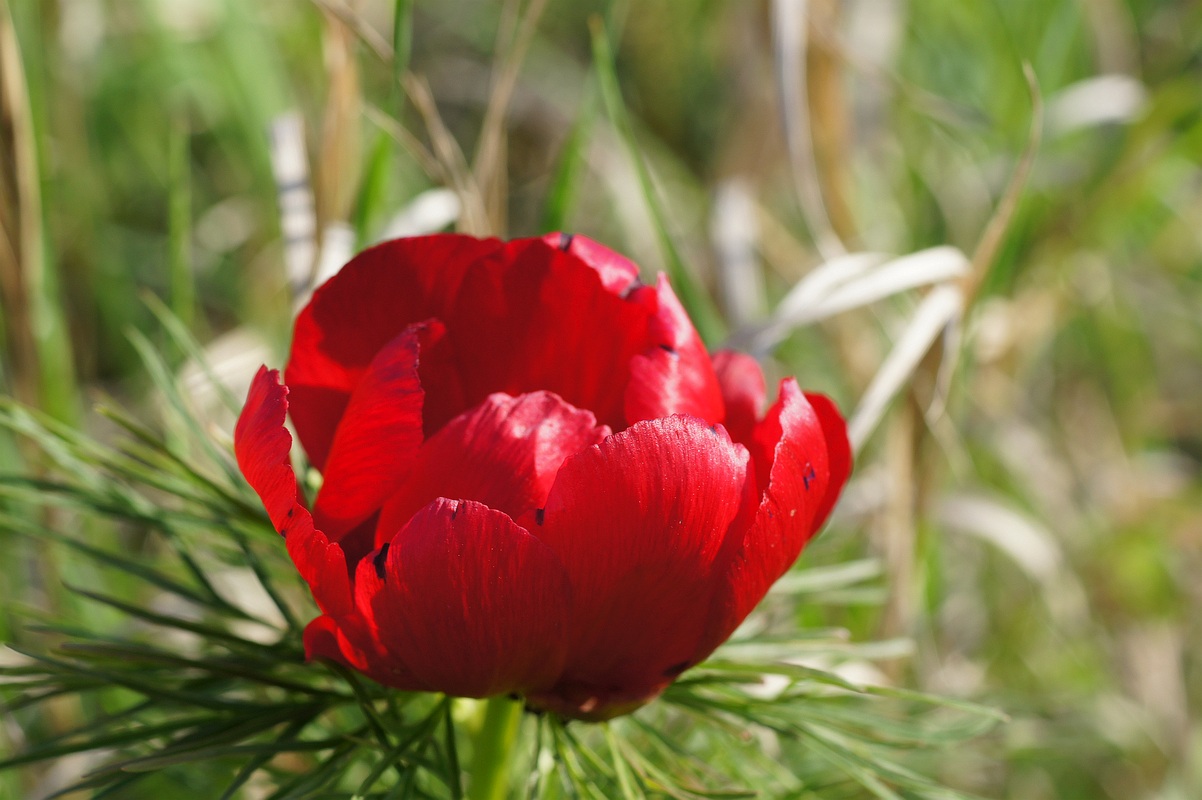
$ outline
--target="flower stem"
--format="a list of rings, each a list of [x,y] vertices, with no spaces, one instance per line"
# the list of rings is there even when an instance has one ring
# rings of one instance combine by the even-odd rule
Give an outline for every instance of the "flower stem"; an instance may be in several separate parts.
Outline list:
[[[482,727],[475,739],[468,794],[469,800],[504,800],[508,784],[511,751],[516,740],[521,720],[522,704],[507,697],[499,696],[488,699]]]

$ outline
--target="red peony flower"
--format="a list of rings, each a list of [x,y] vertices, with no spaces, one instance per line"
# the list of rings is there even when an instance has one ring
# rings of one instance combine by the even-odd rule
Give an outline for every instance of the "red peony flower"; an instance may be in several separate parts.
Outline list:
[[[265,367],[256,375],[234,436],[239,467],[262,500],[323,613],[304,631],[307,656],[339,661],[390,687],[476,697],[518,692],[532,705],[572,717],[602,720],[631,710],[648,701],[725,640],[787,569],[826,518],[849,474],[851,458],[843,420],[830,399],[802,393],[792,378],[781,382],[778,401],[761,417],[765,381],[754,359],[736,353],[709,355],[664,276],[653,287],[640,284],[636,265],[587,238],[556,235],[509,242],[440,235],[392,241],[365,251],[319,289],[297,320],[285,385]],[[323,483],[310,512],[302,500],[290,462],[286,412]]]

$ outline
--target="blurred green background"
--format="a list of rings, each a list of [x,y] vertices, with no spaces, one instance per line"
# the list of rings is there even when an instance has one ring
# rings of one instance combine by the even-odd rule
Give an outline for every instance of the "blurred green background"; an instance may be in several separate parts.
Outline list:
[[[144,292],[163,298],[242,387],[259,361],[280,365],[293,303],[287,261],[307,269],[314,259],[285,245],[314,231],[329,258],[379,239],[405,208],[404,229],[453,224],[438,186],[459,189],[460,228],[518,237],[561,227],[602,240],[652,270],[674,267],[628,149],[596,82],[589,19],[606,17],[635,151],[649,165],[672,243],[737,335],[761,323],[791,287],[841,249],[903,254],[945,244],[977,256],[981,287],[957,332],[918,364],[862,445],[855,481],[832,526],[802,560],[819,565],[872,555],[882,564],[877,594],[851,595],[803,614],[802,624],[846,625],[857,639],[911,637],[912,649],[870,665],[873,678],[997,705],[1013,719],[938,766],[951,785],[999,798],[1202,798],[1202,720],[1198,719],[1202,546],[1202,5],[1181,0],[846,1],[650,0],[624,4],[547,0],[502,116],[489,101],[504,90],[505,54],[522,48],[524,16],[514,3],[444,0],[413,4],[408,98],[397,87],[392,51],[395,1],[0,0],[0,337],[0,389],[71,424],[104,434],[89,406],[97,389],[139,408],[148,385],[127,330],[155,330]],[[851,414],[929,291],[919,287],[808,325],[789,325],[767,368],[834,395]],[[285,232],[269,130],[288,113],[299,114],[315,205]],[[1034,101],[1022,64],[1029,62],[1043,109],[1040,147],[1014,212],[993,216],[1029,143]],[[43,603],[56,592],[47,569],[5,571],[0,600]],[[21,797],[44,775],[0,774],[0,796]],[[0,440],[4,472],[34,469],[17,444]],[[994,254],[977,250],[991,217],[1002,235]],[[0,737],[21,738],[11,721]]]

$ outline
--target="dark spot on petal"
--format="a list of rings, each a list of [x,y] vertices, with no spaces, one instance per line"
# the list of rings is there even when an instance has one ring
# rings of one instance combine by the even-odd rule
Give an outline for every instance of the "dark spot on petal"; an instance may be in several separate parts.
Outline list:
[[[295,510],[295,506],[290,508],[289,508],[287,512],[287,517],[291,519],[294,515]]]
[[[680,662],[669,667],[663,672],[666,677],[675,678],[687,669],[689,665],[687,661]]]
[[[456,519],[460,510],[462,504],[461,501],[453,501],[451,511],[451,518],[452,520]]]
[[[637,277],[621,292],[621,298],[625,300],[629,298],[636,290],[644,286],[643,282]]]
[[[545,508],[539,508],[535,510],[535,521],[537,525],[543,525],[545,520]]]
[[[372,559],[372,563],[377,575],[380,580],[386,580],[386,573],[385,568],[388,552],[391,544],[387,542],[382,544],[377,553]]]
[[[663,350],[673,357],[678,357],[679,355],[675,348],[668,344],[660,344],[659,348]]]
[[[569,234],[561,232],[559,235],[558,249],[564,252],[568,252],[569,251],[574,238],[574,234]]]
[[[804,488],[808,491],[809,490],[811,481],[816,479],[816,473],[812,465],[807,462],[806,467],[806,471],[803,475]]]

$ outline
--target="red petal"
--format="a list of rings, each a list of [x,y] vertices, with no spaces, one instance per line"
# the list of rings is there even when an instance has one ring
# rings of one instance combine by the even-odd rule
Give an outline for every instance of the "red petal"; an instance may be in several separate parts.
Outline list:
[[[306,626],[303,639],[307,660],[324,659],[334,661],[364,673],[377,682],[386,685],[405,690],[419,690],[423,688],[404,664],[391,657],[375,637],[367,621],[356,612],[338,618],[323,616],[316,618]]]
[[[302,577],[309,585],[320,607],[328,613],[340,613],[351,607],[349,580],[345,559],[340,548],[315,529],[311,515],[297,500],[297,482],[289,458],[292,439],[284,424],[288,403],[288,388],[279,383],[279,373],[263,366],[252,381],[246,402],[235,429],[235,453],[241,471],[262,500],[273,525],[285,538],[288,551]]]
[[[355,579],[361,612],[375,622],[381,640],[394,660],[407,664],[420,688],[460,696],[481,697],[505,693],[535,691],[551,685],[560,673],[565,653],[565,636],[570,590],[564,570],[552,551],[502,513],[473,502],[438,499],[416,514],[387,547],[360,563]]]
[[[814,530],[820,529],[829,516],[851,473],[853,462],[853,456],[848,436],[846,423],[834,402],[827,396],[815,393],[806,393],[805,397],[817,415],[827,444],[830,478],[823,500],[815,514]]]
[[[513,395],[541,389],[552,391],[578,407],[592,409],[600,419],[614,425],[624,425],[622,398],[632,356],[646,348],[647,327],[652,310],[642,303],[627,302],[604,287],[600,271],[536,238],[504,243],[449,234],[391,241],[361,253],[320,289],[298,319],[287,376],[294,391],[293,421],[312,463],[321,468],[327,458],[333,434],[353,390],[377,351],[412,323],[433,318],[447,324],[450,356],[441,365],[452,373],[432,382],[425,352],[420,370],[427,393],[425,428],[428,433],[498,390]],[[431,394],[435,382],[452,386],[437,403]]]
[[[275,528],[283,534],[297,500],[297,485],[289,455],[293,438],[284,426],[288,405],[287,398],[288,388],[279,384],[279,372],[261,366],[250,386],[247,399],[236,425],[234,437],[236,458],[240,469],[250,485],[259,495]]]
[[[551,491],[540,525],[530,528],[559,555],[571,579],[573,598],[569,660],[557,692],[576,701],[592,692],[597,703],[605,704],[658,691],[691,663],[704,628],[714,580],[712,569],[729,527],[739,509],[747,462],[747,451],[731,442],[723,428],[712,429],[693,419],[679,416],[642,422],[565,461]]]
[[[514,518],[544,505],[557,471],[565,458],[603,439],[609,432],[607,428],[597,428],[592,413],[574,408],[550,392],[537,392],[514,398],[500,393],[489,396],[482,404],[451,421],[421,447],[411,478],[384,508],[377,531],[377,544],[389,540],[417,511],[439,496],[476,500]]]
[[[576,234],[552,233],[542,237],[544,242],[576,257],[595,270],[599,274],[606,289],[615,294],[622,295],[639,283],[639,268],[632,261],[589,238]]]
[[[293,393],[292,419],[310,461],[318,470],[323,468],[339,422],[351,394],[378,351],[412,324],[440,317],[439,313],[457,293],[464,275],[473,264],[505,247],[499,240],[450,235],[439,235],[389,241],[362,252],[319,289],[297,318],[286,376]]]
[[[322,488],[315,504],[314,513],[329,537],[336,540],[381,507],[386,499],[396,491],[409,473],[423,438],[422,425],[423,393],[417,370],[419,344],[417,328],[411,327],[378,352],[355,389],[334,438],[324,470]]]
[[[804,396],[792,378],[781,383],[780,397],[756,431],[753,453],[768,440],[776,439],[766,465],[757,464],[757,474],[767,484],[752,523],[731,542],[730,557],[723,589],[717,594],[711,632],[697,658],[701,659],[727,638],[765,595],[772,584],[788,570],[817,529],[841,489],[851,460],[842,462],[843,475],[832,475],[831,449],[839,449],[837,439],[829,446],[824,420]],[[822,412],[835,416],[826,420],[836,434],[838,412],[831,406]]]
[[[650,347],[633,359],[630,366],[630,382],[626,390],[624,404],[627,423],[667,416],[676,413],[693,415],[711,423],[721,422],[725,414],[722,394],[707,351],[665,276],[661,274],[655,290],[645,287],[636,291],[635,295],[654,295],[657,311],[649,330]]]
[[[496,268],[472,270],[454,304],[443,316],[460,359],[467,400],[473,406],[495,391],[515,395],[538,390],[551,391],[578,408],[589,408],[604,424],[623,424],[622,397],[631,358],[645,346],[650,313],[643,304],[628,302],[606,290],[597,273],[575,258],[536,240],[513,241],[504,256],[511,261]]]
[[[713,355],[712,363],[723,397],[726,411],[725,424],[735,441],[745,443],[750,440],[764,404],[766,392],[765,380],[758,362],[749,355],[732,351],[719,351]]]

